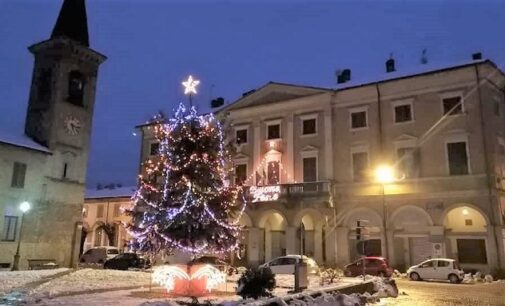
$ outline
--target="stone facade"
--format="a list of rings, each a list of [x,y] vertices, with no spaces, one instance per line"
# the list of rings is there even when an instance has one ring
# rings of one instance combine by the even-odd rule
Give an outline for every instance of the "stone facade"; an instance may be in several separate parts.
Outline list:
[[[0,138],[0,167],[5,170],[0,173],[0,262],[4,267],[10,267],[20,238],[20,269],[27,268],[29,259],[46,259],[53,260],[61,266],[70,266],[77,263],[81,233],[82,209],[84,198],[86,172],[94,106],[97,76],[99,65],[107,58],[88,47],[87,30],[85,7],[83,0],[72,1],[66,0],[63,4],[59,17],[50,39],[33,45],[29,49],[35,58],[33,74],[25,126],[25,134],[12,132],[5,138]],[[18,207],[22,201],[28,201],[32,208],[21,218]]]
[[[245,94],[242,98],[218,111],[228,126],[227,135],[230,140],[237,142],[235,159],[236,177],[247,186],[255,186],[250,189],[251,199],[256,198],[249,206],[243,218],[243,264],[258,264],[283,254],[302,253],[313,256],[321,265],[344,264],[358,257],[356,234],[357,220],[366,220],[367,254],[386,256],[400,270],[430,257],[445,256],[458,259],[464,268],[486,271],[505,266],[505,200],[502,187],[505,165],[505,127],[504,74],[490,60],[476,60],[462,65],[434,68],[423,65],[418,73],[390,72],[377,81],[361,83],[351,80],[332,89],[271,83]],[[138,127],[142,130],[142,161],[151,155],[151,144],[155,142],[149,124]],[[378,183],[374,176],[374,170],[385,163],[395,170],[394,181],[387,183]]]

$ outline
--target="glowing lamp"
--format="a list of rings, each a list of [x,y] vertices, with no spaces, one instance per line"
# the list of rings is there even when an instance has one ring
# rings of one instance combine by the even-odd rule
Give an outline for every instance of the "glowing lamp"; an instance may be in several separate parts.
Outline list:
[[[274,149],[275,147],[275,142],[274,141],[270,141],[269,143],[270,149]]]
[[[464,208],[462,211],[462,213],[465,217],[466,216],[469,214],[468,209]]]
[[[395,180],[393,168],[387,165],[381,165],[376,169],[375,174],[376,179],[378,183],[384,184],[393,182]]]
[[[19,209],[23,212],[21,213],[25,213],[30,210],[31,206],[29,202],[28,202],[25,201],[20,204]]]

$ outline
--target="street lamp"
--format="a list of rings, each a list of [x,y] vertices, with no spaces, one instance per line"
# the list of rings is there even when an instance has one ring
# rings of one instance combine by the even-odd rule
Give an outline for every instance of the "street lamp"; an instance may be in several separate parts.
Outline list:
[[[380,165],[375,172],[376,181],[381,184],[382,190],[382,195],[383,217],[384,238],[385,246],[385,258],[388,258],[388,244],[387,221],[387,208],[385,200],[385,184],[391,183],[395,181],[395,176],[393,167],[386,165]]]
[[[12,269],[12,271],[15,271],[19,269],[20,248],[20,245],[22,236],[23,218],[24,214],[30,210],[31,206],[29,202],[24,201],[20,204],[19,209],[20,209],[22,213],[21,215],[20,228],[18,242],[16,253],[14,256],[14,261]]]

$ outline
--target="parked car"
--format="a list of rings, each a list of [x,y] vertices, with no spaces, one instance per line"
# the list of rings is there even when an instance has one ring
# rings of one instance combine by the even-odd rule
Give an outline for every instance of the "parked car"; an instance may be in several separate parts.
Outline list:
[[[102,264],[109,259],[110,259],[120,254],[119,249],[116,247],[108,246],[105,246],[101,247],[94,247],[90,249],[88,249],[82,256],[81,254],[80,262],[83,263],[97,263]]]
[[[108,259],[104,264],[104,268],[106,269],[127,270],[131,268],[140,269],[145,269],[150,267],[150,263],[149,259],[143,257],[137,254],[133,253],[124,253],[118,255],[111,259]]]
[[[223,265],[222,266],[230,265],[226,261],[218,257],[214,256],[201,256],[190,261],[189,263],[190,265],[199,264],[209,264],[217,266]]]
[[[353,277],[358,276],[363,274],[363,269],[365,272],[365,274],[370,275],[386,277],[390,277],[393,273],[394,269],[390,267],[388,262],[385,258],[381,257],[372,257],[371,256],[367,257],[361,258],[352,263],[345,266],[344,269],[344,275]]]
[[[444,258],[434,258],[425,261],[417,265],[412,266],[407,270],[407,274],[411,280],[417,281],[425,279],[442,280],[448,280],[452,283],[459,283],[463,280],[464,276],[464,271],[460,267],[456,260],[452,259]]]
[[[264,268],[269,267],[274,274],[293,274],[294,269],[294,265],[302,260],[307,264],[308,274],[317,274],[319,270],[319,267],[315,260],[311,258],[304,255],[287,255],[280,257],[276,258],[260,266],[260,268]]]

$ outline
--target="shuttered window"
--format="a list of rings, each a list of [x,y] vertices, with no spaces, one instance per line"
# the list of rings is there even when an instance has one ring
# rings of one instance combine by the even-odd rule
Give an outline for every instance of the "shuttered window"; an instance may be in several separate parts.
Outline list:
[[[18,188],[24,188],[27,165],[23,163],[15,162],[14,161],[13,170],[11,183],[11,187]]]

